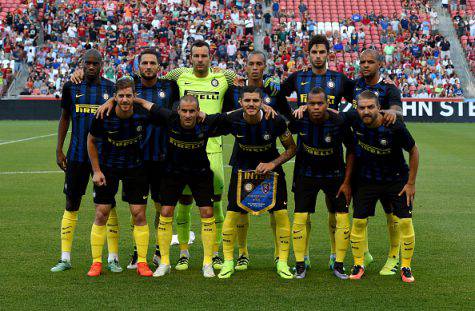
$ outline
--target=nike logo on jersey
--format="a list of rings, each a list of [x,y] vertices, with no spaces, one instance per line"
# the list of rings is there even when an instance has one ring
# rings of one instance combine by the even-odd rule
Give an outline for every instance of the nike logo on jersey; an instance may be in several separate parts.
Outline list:
[[[76,94],[77,95],[74,97],[79,98],[85,95],[83,94]]]
[[[246,136],[242,135],[236,135],[236,138],[243,138]]]
[[[120,132],[118,131],[108,131],[108,134],[114,134]]]
[[[144,200],[147,199],[148,195],[146,195],[144,196],[143,197]]]
[[[191,82],[184,82],[184,85],[190,85],[193,83]]]
[[[302,87],[303,86],[309,83],[310,82],[301,82]]]
[[[298,134],[301,136],[305,136],[308,134],[301,132]]]

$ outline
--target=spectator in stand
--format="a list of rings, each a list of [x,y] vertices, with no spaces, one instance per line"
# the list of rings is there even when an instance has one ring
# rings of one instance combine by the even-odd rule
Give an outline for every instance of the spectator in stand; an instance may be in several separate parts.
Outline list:
[[[299,5],[298,7],[301,20],[305,15],[307,13],[308,9],[307,5],[305,4],[303,0],[301,0]]]
[[[280,6],[278,1],[274,1],[272,5],[272,10],[274,19],[275,18],[280,18],[279,13]]]
[[[442,59],[449,58],[450,58],[450,46],[451,46],[449,42],[446,38],[442,38],[444,39],[440,42],[441,56]]]

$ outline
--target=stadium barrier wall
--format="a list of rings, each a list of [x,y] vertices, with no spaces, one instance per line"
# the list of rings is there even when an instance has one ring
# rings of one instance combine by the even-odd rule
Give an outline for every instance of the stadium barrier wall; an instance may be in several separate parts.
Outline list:
[[[426,99],[403,98],[403,113],[405,117],[405,121],[412,122],[475,122],[475,99],[452,98]],[[60,115],[60,100],[52,97],[31,97],[25,96],[18,99],[9,99],[0,101],[0,120],[58,120]],[[347,103],[343,103],[340,108],[344,111],[348,110],[352,106]],[[295,101],[295,99],[290,99],[290,101]]]

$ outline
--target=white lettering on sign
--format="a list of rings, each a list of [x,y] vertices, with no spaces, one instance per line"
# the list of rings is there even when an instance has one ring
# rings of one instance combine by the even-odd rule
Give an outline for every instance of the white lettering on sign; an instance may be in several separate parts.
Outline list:
[[[475,116],[475,102],[467,102],[468,106],[468,116],[473,117]]]
[[[419,107],[418,116],[423,116],[425,111],[426,115],[427,113],[427,116],[433,116],[432,105],[434,103],[430,102],[419,102]]]
[[[403,102],[403,115],[405,116],[409,115],[408,114],[409,109],[411,112],[411,116],[416,116],[417,114],[417,103],[415,102]]]
[[[441,109],[440,115],[444,117],[448,117],[452,116],[454,112],[454,108],[450,105],[442,101],[440,105]]]

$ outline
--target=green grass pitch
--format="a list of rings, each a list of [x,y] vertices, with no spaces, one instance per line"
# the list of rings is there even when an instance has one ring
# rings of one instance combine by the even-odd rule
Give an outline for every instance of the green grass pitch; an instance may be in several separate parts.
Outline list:
[[[475,272],[473,266],[475,250],[474,242],[475,196],[474,156],[475,150],[475,124],[408,124],[420,148],[421,158],[414,215],[416,235],[416,250],[413,265],[416,284],[403,284],[398,276],[390,277],[379,276],[378,271],[385,262],[388,246],[385,219],[381,208],[369,225],[370,249],[376,261],[368,268],[366,277],[358,282],[337,280],[327,268],[329,246],[326,210],[320,195],[313,221],[311,247],[312,268],[305,280],[282,280],[275,273],[273,267],[273,246],[268,216],[252,217],[249,235],[251,266],[247,272],[237,272],[230,280],[204,279],[201,274],[201,242],[199,235],[191,250],[191,270],[183,272],[174,271],[164,278],[139,278],[132,270],[113,275],[108,272],[98,278],[92,279],[85,276],[90,264],[89,236],[94,213],[90,188],[84,198],[75,235],[72,257],[73,269],[67,272],[53,274],[49,270],[60,257],[59,227],[64,205],[64,197],[62,193],[63,176],[55,165],[56,122],[38,121],[1,121],[0,127],[0,309],[94,309],[152,309],[175,310],[198,309],[225,310],[229,309],[296,310],[325,309],[441,309],[475,309]],[[122,201],[118,207],[121,228],[120,247],[121,264],[125,268],[132,245],[127,206]],[[229,160],[232,138],[225,138],[225,161]],[[199,234],[198,212],[194,210],[193,230]],[[285,165],[289,187],[292,174],[292,163]],[[148,220],[153,224],[154,209],[149,201]],[[155,230],[151,229],[149,255],[155,242]],[[346,258],[346,269],[351,267],[352,259],[350,251]],[[177,247],[172,248],[172,261],[177,259]],[[293,197],[289,196],[289,210],[293,211]]]

